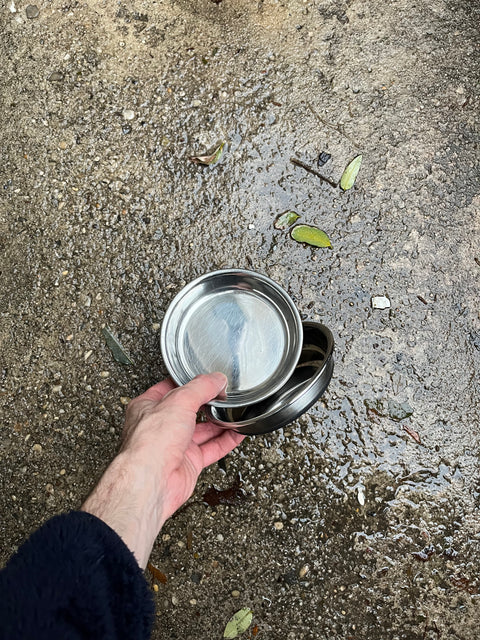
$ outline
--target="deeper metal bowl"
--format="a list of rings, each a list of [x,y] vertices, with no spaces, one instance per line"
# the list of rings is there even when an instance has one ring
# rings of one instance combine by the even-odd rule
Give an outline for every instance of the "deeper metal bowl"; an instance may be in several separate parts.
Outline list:
[[[199,374],[220,371],[228,377],[228,383],[225,398],[217,398],[210,403],[217,407],[243,407],[259,402],[275,393],[291,376],[297,364],[302,347],[302,323],[298,312],[288,294],[277,284],[265,276],[251,271],[229,269],[209,273],[188,284],[174,299],[167,310],[161,330],[161,350],[166,367],[174,381],[179,385],[183,385]]]
[[[267,433],[283,427],[297,419],[310,408],[323,394],[327,388],[333,374],[334,362],[333,358],[334,340],[331,331],[323,325],[313,322],[303,322],[304,339],[300,359],[291,377],[278,391],[262,401],[247,407],[232,408],[209,406],[205,408],[207,419],[223,428],[232,429],[245,435],[257,435]]]

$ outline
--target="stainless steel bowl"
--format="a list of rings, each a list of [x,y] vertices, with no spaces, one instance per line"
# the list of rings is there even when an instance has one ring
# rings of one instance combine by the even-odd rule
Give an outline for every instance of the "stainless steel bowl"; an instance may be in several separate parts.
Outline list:
[[[276,392],[291,376],[297,364],[302,347],[302,323],[298,312],[288,294],[272,280],[260,274],[251,271],[230,269],[209,273],[195,280],[182,289],[169,306],[163,322],[161,334],[161,348],[164,361],[171,376],[177,384],[183,385],[199,374],[217,371],[223,372],[229,378],[225,398],[215,400],[210,403],[217,407],[244,407],[260,401]]]
[[[334,340],[332,334],[328,328],[318,323],[303,322],[303,345],[299,361],[291,377],[278,391],[262,401],[248,406],[232,408],[226,407],[206,407],[207,419],[224,428],[231,429],[246,435],[255,435],[267,433],[282,427],[297,419],[310,408],[323,394],[327,388],[333,374],[334,362],[333,358]]]

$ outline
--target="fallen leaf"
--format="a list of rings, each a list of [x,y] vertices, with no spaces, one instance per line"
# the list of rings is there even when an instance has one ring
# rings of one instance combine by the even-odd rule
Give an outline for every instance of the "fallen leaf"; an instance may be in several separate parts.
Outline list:
[[[221,156],[224,148],[225,142],[222,142],[218,147],[211,155],[195,156],[191,156],[190,159],[194,164],[211,165],[217,163]]]
[[[304,225],[298,225],[291,230],[291,237],[296,241],[302,243],[306,243],[313,246],[326,248],[332,246],[329,238],[326,233],[315,227]]]
[[[133,362],[119,341],[112,333],[108,327],[105,327],[102,329],[102,333],[105,339],[107,345],[110,349],[116,361],[122,364],[129,365],[133,365]]]
[[[275,219],[274,227],[279,230],[284,230],[293,225],[300,216],[296,212],[292,211],[288,211],[278,216],[276,220]]]
[[[152,575],[154,579],[163,584],[167,584],[167,579],[166,575],[153,565],[152,563],[148,562],[147,564],[147,568],[148,570]]]
[[[224,638],[231,639],[235,638],[247,630],[251,623],[253,618],[253,612],[248,608],[243,608],[235,613],[226,626],[224,632]]]
[[[351,189],[354,184],[360,168],[362,161],[362,155],[359,155],[352,160],[347,166],[342,175],[340,183],[340,187],[345,191]]]
[[[235,505],[237,504],[246,498],[245,492],[241,488],[241,482],[240,477],[238,474],[232,486],[224,490],[217,489],[213,486],[208,489],[203,495],[202,500],[212,508],[221,504],[226,505]]]
[[[402,425],[404,426],[402,427],[407,433],[409,435],[419,444],[421,444],[421,442],[419,434],[414,430],[406,425]]]

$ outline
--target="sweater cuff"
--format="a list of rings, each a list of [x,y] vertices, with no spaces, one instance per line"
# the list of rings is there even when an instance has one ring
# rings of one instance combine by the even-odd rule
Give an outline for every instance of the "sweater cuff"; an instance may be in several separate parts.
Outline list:
[[[0,599],[0,626],[6,625],[6,636],[52,640],[56,638],[89,638],[142,640],[149,637],[154,617],[153,598],[144,576],[133,554],[114,530],[97,517],[85,512],[72,512],[51,518],[25,542],[0,574],[0,590],[4,593]]]

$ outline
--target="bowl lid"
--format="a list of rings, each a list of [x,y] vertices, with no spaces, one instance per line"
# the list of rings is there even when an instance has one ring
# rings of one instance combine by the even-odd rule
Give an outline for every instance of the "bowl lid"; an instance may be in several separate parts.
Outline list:
[[[302,326],[299,314],[288,294],[274,282],[265,276],[250,271],[229,269],[209,273],[190,283],[174,298],[167,311],[162,325],[161,340],[162,355],[169,373],[178,384],[184,384],[197,375],[217,371],[223,372],[229,378],[225,398],[212,400],[211,404],[215,406],[244,406],[259,401],[273,393],[285,383],[295,369],[302,346]]]

